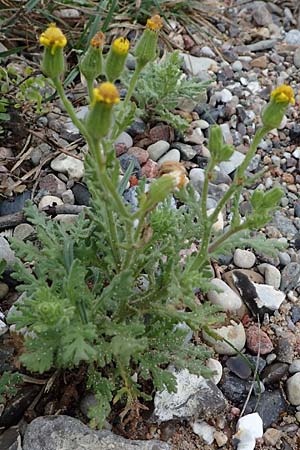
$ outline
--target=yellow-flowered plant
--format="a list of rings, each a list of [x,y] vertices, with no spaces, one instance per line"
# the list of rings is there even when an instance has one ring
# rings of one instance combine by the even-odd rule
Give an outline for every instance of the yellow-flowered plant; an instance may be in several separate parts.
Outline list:
[[[95,35],[80,62],[80,69],[88,84],[89,109],[85,118],[80,120],[65,94],[61,79],[64,73],[62,50],[67,41],[62,31],[53,24],[40,36],[40,43],[44,46],[43,69],[52,81],[68,114],[88,144],[88,152],[85,157],[85,180],[91,194],[90,207],[71,225],[49,221],[32,206],[27,207],[28,218],[37,226],[38,246],[13,240],[13,248],[22,258],[25,254],[31,262],[30,271],[17,260],[15,278],[23,282],[21,288],[26,294],[7,319],[19,329],[26,327],[25,348],[20,360],[30,370],[39,372],[80,366],[87,371],[87,389],[95,391],[96,404],[89,413],[94,425],[101,427],[113,404],[119,402],[127,412],[132,404],[138,407],[140,399],[152,400],[142,388],[150,382],[156,390],[176,391],[176,378],[166,368],[170,364],[179,368],[184,367],[196,374],[211,374],[203,364],[210,352],[187,339],[189,331],[206,329],[220,319],[216,308],[207,302],[200,304],[194,290],[199,287],[203,293],[212,288],[210,259],[236,247],[256,245],[260,250],[267,245],[261,240],[257,243],[248,232],[267,223],[283,194],[278,187],[265,192],[256,189],[250,199],[253,211],[242,219],[239,213],[239,201],[243,186],[250,186],[259,175],[247,179],[246,170],[260,141],[275,123],[279,123],[289,104],[294,104],[293,91],[287,85],[275,89],[262,116],[263,126],[258,129],[242,164],[237,168],[231,184],[212,212],[207,213],[207,196],[219,163],[230,158],[234,148],[225,145],[220,127],[216,125],[211,128],[208,144],[210,156],[203,181],[200,200],[188,182],[187,171],[182,163],[167,162],[161,165],[158,178],[147,185],[144,178],[136,189],[137,201],[134,207],[125,203],[123,192],[134,168],[130,163],[120,183],[120,165],[115,153],[114,143],[122,131],[126,130],[134,118],[135,107],[130,98],[143,66],[155,59],[158,35],[163,22],[158,15],[148,21],[142,36],[135,49],[136,67],[124,100],[113,82],[123,71],[130,44],[125,38],[115,39],[107,54],[103,55],[104,36],[101,32]],[[231,209],[232,219],[226,230],[218,233],[214,225],[225,208]],[[173,194],[181,201],[175,207],[171,207]],[[198,251],[190,252],[196,241],[199,246]],[[276,241],[271,243],[272,251],[280,244]],[[181,255],[183,250],[187,255],[183,263]]]

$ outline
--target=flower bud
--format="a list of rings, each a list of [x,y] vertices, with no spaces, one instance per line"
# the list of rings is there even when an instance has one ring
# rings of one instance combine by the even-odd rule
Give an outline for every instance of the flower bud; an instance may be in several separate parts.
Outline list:
[[[105,70],[107,79],[112,82],[119,78],[123,71],[125,63],[128,53],[130,45],[129,41],[125,37],[120,37],[113,41],[113,42],[107,55],[106,59]]]
[[[90,134],[94,139],[98,140],[107,135],[110,129],[112,120],[112,109],[114,105],[119,103],[120,99],[119,93],[115,85],[109,82],[104,82],[97,87],[93,91],[93,101],[90,110],[87,115],[86,120],[86,125],[87,129]]]
[[[266,105],[262,112],[262,120],[264,127],[270,130],[278,127],[281,123],[284,115],[289,104],[294,104],[295,102],[293,89],[287,85],[282,85],[272,91],[271,96],[270,102]]]
[[[143,33],[135,49],[134,54],[140,67],[144,67],[147,63],[152,61],[156,59],[157,53],[157,49],[158,33],[163,25],[163,21],[159,15],[156,15],[147,20],[146,28]]]
[[[224,143],[222,131],[220,125],[212,125],[210,128],[208,147],[212,157],[215,163],[220,163],[220,162],[229,160],[232,155],[234,151],[233,147]]]
[[[93,80],[97,78],[102,73],[103,59],[102,52],[104,44],[104,35],[102,32],[98,32],[91,40],[87,52],[83,56],[80,62],[80,70],[84,77],[88,80]]]
[[[62,49],[66,46],[67,40],[65,36],[61,30],[53,23],[51,23],[46,30],[46,31],[41,34],[40,39],[40,44],[44,46],[44,52],[41,66],[44,74],[53,79],[58,77],[64,73],[64,58]]]

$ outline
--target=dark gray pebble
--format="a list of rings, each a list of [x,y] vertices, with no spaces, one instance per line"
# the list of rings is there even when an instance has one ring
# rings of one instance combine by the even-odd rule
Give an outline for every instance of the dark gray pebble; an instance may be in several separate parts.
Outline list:
[[[263,382],[266,386],[269,385],[273,386],[275,384],[279,383],[286,374],[287,376],[288,370],[288,364],[278,362],[270,365],[266,367],[262,373],[261,377]]]
[[[259,414],[262,419],[264,429],[270,427],[272,423],[276,422],[279,419],[280,415],[286,411],[288,406],[281,393],[278,389],[274,391],[266,391],[261,394],[257,408],[255,409],[257,403],[258,397],[252,397],[249,402],[246,409],[246,415],[255,411]]]
[[[235,357],[231,357],[226,361],[226,365],[230,370],[232,372],[240,378],[245,380],[249,379],[250,376],[252,371],[249,363],[247,363],[243,357],[239,356],[233,356]]]
[[[292,290],[296,287],[297,287],[299,283],[300,273],[300,264],[293,262],[291,262],[284,267],[281,274],[281,281],[280,290],[286,292]]]

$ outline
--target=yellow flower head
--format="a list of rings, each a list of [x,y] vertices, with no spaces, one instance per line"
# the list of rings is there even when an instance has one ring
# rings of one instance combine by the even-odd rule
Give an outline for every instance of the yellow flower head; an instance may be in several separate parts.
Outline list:
[[[97,32],[91,40],[90,43],[91,46],[95,48],[101,48],[104,46],[105,40],[105,36],[103,32],[99,31],[100,32]]]
[[[101,102],[106,104],[107,105],[112,106],[113,104],[117,104],[120,102],[120,98],[119,93],[117,89],[113,83],[107,82],[102,82],[98,87],[93,90],[93,98],[94,102]]]
[[[273,90],[271,94],[271,98],[277,103],[280,103],[295,104],[295,101],[293,89],[290,86],[286,85],[282,85]]]
[[[48,27],[45,32],[42,33],[39,40],[41,45],[45,46],[46,47],[51,48],[51,54],[54,55],[57,48],[62,48],[66,46],[67,42],[67,40],[61,29],[57,27],[55,23],[50,23]]]
[[[161,29],[163,25],[163,21],[161,17],[159,15],[155,15],[148,19],[147,21],[146,28],[156,32],[160,30]]]
[[[130,45],[129,40],[123,37],[119,37],[113,41],[112,46],[113,51],[119,55],[127,55]]]

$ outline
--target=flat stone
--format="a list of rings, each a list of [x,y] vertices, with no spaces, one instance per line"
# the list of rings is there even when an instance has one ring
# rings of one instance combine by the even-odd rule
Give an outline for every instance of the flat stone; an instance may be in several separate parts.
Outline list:
[[[209,282],[214,285],[221,292],[210,290],[207,294],[208,299],[214,304],[220,306],[223,311],[236,311],[240,309],[242,305],[242,301],[239,295],[238,295],[223,281],[219,279],[215,278]]]
[[[277,383],[278,384],[282,379],[282,378],[286,376],[288,372],[288,364],[277,362],[279,363],[274,363],[267,366],[262,373],[261,378],[263,382],[266,386],[269,385],[273,386]]]
[[[256,1],[258,2],[254,2],[252,13],[252,17],[256,24],[256,25],[261,26],[267,26],[273,22],[272,16],[268,9],[263,1]]]
[[[220,125],[220,129],[221,127],[223,137],[226,144],[231,145],[233,144],[233,138],[231,133],[229,124],[228,123],[224,123]],[[231,157],[229,161],[232,160],[232,157]],[[226,173],[224,170],[222,171]],[[221,164],[223,164],[222,162]],[[221,168],[221,165],[220,166]]]
[[[210,444],[212,444],[214,440],[214,433],[216,432],[216,428],[215,428],[204,421],[198,421],[191,424],[194,433],[201,437],[205,443]]]
[[[271,446],[276,446],[276,445],[280,440],[282,435],[282,431],[275,428],[268,428],[265,432],[263,436],[265,444]]]
[[[245,155],[244,155],[238,151],[234,151],[231,157],[228,161],[224,161],[219,164],[220,169],[226,174],[228,175],[235,171],[240,165],[243,161],[245,159]]]
[[[286,237],[291,238],[297,233],[297,229],[293,223],[293,221],[287,217],[280,211],[275,211],[272,222],[268,225],[272,225],[280,231],[282,235]]]
[[[279,289],[281,281],[281,273],[276,267],[272,265],[267,263],[263,263],[258,266],[258,268],[259,272],[263,274],[265,279],[266,284],[272,286],[276,289]]]
[[[180,151],[176,149],[171,149],[165,154],[157,161],[159,165],[160,165],[166,162],[180,162]]]
[[[278,339],[276,348],[277,360],[283,363],[287,363],[290,364],[293,362],[294,356],[294,341],[293,336],[280,336]]]
[[[196,76],[200,74],[202,73],[200,72],[206,72],[212,68],[218,65],[216,61],[213,59],[206,57],[200,57],[192,56],[188,54],[184,53],[180,53],[180,56],[182,56],[184,60],[185,65],[188,71],[192,76]]]
[[[281,273],[281,282],[280,289],[285,292],[292,290],[297,286],[299,285],[300,279],[300,264],[299,264],[295,262],[291,262],[284,267]]]
[[[114,145],[120,144],[124,144],[127,149],[133,146],[133,140],[131,136],[126,132],[122,132],[118,137],[114,143]]]
[[[242,379],[229,371],[229,369],[224,369],[222,379],[219,385],[220,389],[228,401],[232,402],[236,405],[240,405],[244,402],[247,396],[252,383],[251,381]]]
[[[26,429],[23,445],[23,450],[112,450],[171,450],[171,447],[166,443],[156,440],[149,441],[133,440],[128,440],[109,431],[98,431],[92,430],[77,419],[71,417],[60,415],[62,416],[51,416],[39,417],[31,422]]]
[[[300,45],[300,30],[296,29],[291,29],[293,30],[288,31],[285,37],[284,36],[284,40],[287,44],[294,45]]]
[[[212,381],[204,379],[203,377],[192,374],[186,368],[174,373],[177,381],[177,393],[168,393],[166,390],[156,393],[154,400],[155,409],[154,414],[161,421],[166,421],[174,419],[182,419],[186,420],[192,418],[196,418],[206,419],[211,418],[223,413],[226,409],[227,403],[222,393]]]
[[[294,360],[290,366],[289,367],[289,373],[292,374],[299,372],[300,372],[300,359],[294,359]]]
[[[183,160],[187,160],[188,161],[194,158],[197,154],[197,150],[194,149],[191,145],[178,142],[176,142],[172,144],[172,146],[180,151],[181,156]]]
[[[226,366],[230,369],[230,371],[236,375],[240,378],[246,380],[250,378],[252,371],[251,367],[243,357],[239,355],[231,357],[229,357],[226,362]]]
[[[40,180],[39,184],[39,188],[44,191],[46,191],[45,193],[52,195],[61,195],[66,189],[66,184],[56,176],[53,174],[48,174]]]
[[[171,145],[167,142],[162,140],[160,140],[150,145],[147,149],[149,156],[151,160],[156,161],[169,150],[170,146]]]
[[[260,353],[262,356],[269,353],[274,349],[272,342],[267,334],[256,325],[253,325],[246,329],[247,347],[252,353],[256,354]]]
[[[234,253],[234,258],[233,256],[234,263],[237,267],[247,269],[249,269],[254,266],[256,259],[255,255],[251,251],[239,249],[236,249]]]
[[[69,178],[76,180],[80,180],[84,174],[84,165],[83,161],[68,155],[63,154],[58,156],[58,157],[51,161],[50,165],[53,171],[64,173],[67,174]]]
[[[64,204],[74,205],[75,203],[75,197],[72,190],[70,189],[68,189],[64,191],[61,196]]]

